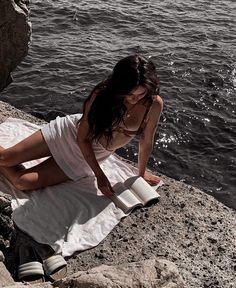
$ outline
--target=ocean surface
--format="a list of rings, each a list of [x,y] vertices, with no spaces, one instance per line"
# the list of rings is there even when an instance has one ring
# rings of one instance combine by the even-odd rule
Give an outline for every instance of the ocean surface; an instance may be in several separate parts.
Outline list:
[[[160,94],[164,100],[165,106],[155,138],[154,149],[149,164],[149,168],[199,188],[236,210],[236,63],[236,0],[167,0],[160,1],[150,0],[84,1],[54,0],[40,1],[34,0],[30,4],[32,27],[32,41],[28,55],[14,73],[14,81],[1,95],[1,100],[9,103],[18,108],[47,120],[53,119],[58,115],[72,114],[82,111],[82,103],[96,83],[105,78],[119,59],[134,53],[138,53],[151,58],[156,65],[161,84]],[[118,153],[133,161],[137,161],[137,139],[129,145],[119,150]]]

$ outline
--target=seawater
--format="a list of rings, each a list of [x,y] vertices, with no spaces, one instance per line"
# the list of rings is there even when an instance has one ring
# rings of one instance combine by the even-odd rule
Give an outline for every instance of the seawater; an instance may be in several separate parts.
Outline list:
[[[200,188],[236,210],[236,151],[235,147],[236,125],[236,69],[235,65],[236,43],[236,2],[232,0],[188,0],[184,1],[174,0],[157,1],[153,0],[109,1],[84,1],[53,0],[41,1],[35,0],[30,5],[33,34],[29,54],[14,73],[14,82],[1,95],[1,99],[25,111],[48,120],[52,119],[59,115],[82,112],[82,104],[94,85],[108,75],[116,62],[123,57],[135,53],[140,53],[151,58],[156,65],[161,84],[161,95],[164,99],[165,107],[155,137],[154,149],[149,164],[151,169]],[[117,152],[130,160],[137,161],[137,139],[129,145]]]

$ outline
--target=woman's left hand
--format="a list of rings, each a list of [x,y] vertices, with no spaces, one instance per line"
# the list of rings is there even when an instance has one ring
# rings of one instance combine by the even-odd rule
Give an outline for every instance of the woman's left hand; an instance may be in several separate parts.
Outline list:
[[[160,177],[159,177],[155,175],[150,174],[146,172],[145,173],[143,177],[151,186],[155,186],[155,185],[159,184],[160,180],[161,180]]]

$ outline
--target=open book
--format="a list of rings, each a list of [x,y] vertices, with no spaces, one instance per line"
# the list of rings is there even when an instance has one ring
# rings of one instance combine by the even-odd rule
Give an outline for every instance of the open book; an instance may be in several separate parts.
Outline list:
[[[159,186],[152,186],[147,183],[143,178],[138,176],[128,178],[126,181],[122,182],[124,183],[120,182],[116,183],[113,187],[115,194],[111,198],[118,208],[122,209],[124,213],[128,214],[130,212],[135,208],[141,206],[141,207],[146,205],[150,201],[158,199],[160,195],[159,195],[155,189]]]

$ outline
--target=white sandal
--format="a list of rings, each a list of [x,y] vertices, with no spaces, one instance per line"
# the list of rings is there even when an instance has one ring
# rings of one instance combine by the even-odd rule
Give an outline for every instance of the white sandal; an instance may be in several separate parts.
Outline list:
[[[19,249],[19,259],[18,274],[18,278],[20,281],[34,283],[39,283],[44,282],[44,272],[43,268],[42,263],[38,262],[39,258],[35,250],[30,246],[25,246],[21,245]]]
[[[63,257],[61,255],[57,254],[50,257],[43,261],[43,265],[45,272],[45,273],[50,279],[54,281],[59,280],[67,276],[67,263]]]
[[[44,282],[44,271],[41,263],[36,261],[32,261],[34,262],[30,262],[23,264],[19,265],[18,270],[18,276],[19,280],[32,283]]]

